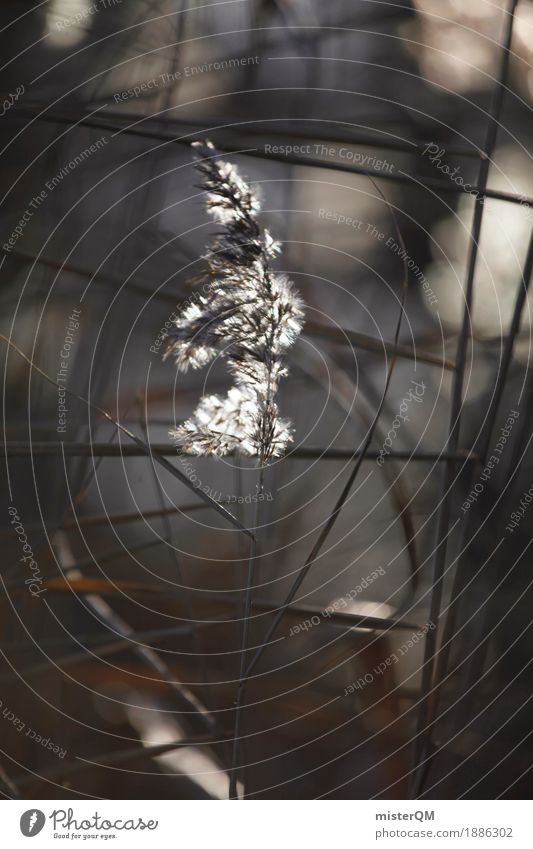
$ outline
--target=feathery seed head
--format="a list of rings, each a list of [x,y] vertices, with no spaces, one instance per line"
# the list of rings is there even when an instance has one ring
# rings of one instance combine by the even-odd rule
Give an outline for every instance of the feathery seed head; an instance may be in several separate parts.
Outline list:
[[[175,444],[182,453],[223,456],[234,451],[266,460],[283,454],[292,438],[291,423],[279,417],[275,399],[280,379],[288,373],[281,357],[294,344],[303,324],[303,303],[286,277],[271,270],[269,260],[280,253],[281,247],[266,229],[261,230],[256,217],[261,207],[257,196],[232,164],[222,159],[210,141],[192,143],[200,159],[196,166],[202,176],[202,186],[206,192],[208,210],[224,227],[224,232],[212,240],[206,256],[207,272],[203,294],[196,294],[175,321],[175,328],[169,335],[170,341],[164,356],[173,356],[180,371],[205,366],[217,356],[226,357],[235,384],[224,398],[217,395],[203,396],[191,418],[170,432]]]

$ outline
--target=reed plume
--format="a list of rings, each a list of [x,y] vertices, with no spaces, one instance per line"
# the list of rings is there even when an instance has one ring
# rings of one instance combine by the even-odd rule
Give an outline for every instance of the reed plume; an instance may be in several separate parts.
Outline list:
[[[185,306],[177,318],[164,357],[173,356],[180,372],[203,367],[219,356],[225,358],[234,382],[226,396],[208,395],[202,397],[192,416],[169,433],[181,453],[225,456],[232,452],[259,457],[262,463],[283,454],[292,438],[291,422],[280,417],[275,398],[281,378],[287,374],[284,358],[285,353],[294,343],[302,328],[303,304],[287,277],[272,270],[270,261],[280,253],[280,245],[257,221],[260,204],[257,195],[243,179],[234,165],[222,159],[210,141],[192,143],[200,159],[196,166],[202,177],[201,187],[207,192],[207,210],[223,227],[223,231],[212,239],[205,257],[207,267],[202,287]]]

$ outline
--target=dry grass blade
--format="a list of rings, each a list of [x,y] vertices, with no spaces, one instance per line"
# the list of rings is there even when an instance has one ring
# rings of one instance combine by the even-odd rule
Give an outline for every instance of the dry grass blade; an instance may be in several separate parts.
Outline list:
[[[466,587],[474,578],[466,567],[465,556],[469,544],[465,544],[469,523],[465,522],[463,534],[459,548],[463,553],[456,565],[450,597],[445,616],[439,653],[435,666],[434,685],[428,701],[428,723],[432,723],[437,715],[442,688],[447,676],[447,670],[451,651],[454,644],[454,635],[460,599]],[[530,286],[533,267],[533,232],[530,239],[522,277],[518,287],[516,298],[499,374],[489,407],[484,429],[477,440],[480,447],[480,467],[482,468],[488,455],[490,440],[492,434],[512,359],[516,339],[524,306]],[[511,478],[519,471],[522,447],[517,443],[514,456],[510,464]],[[529,398],[525,403],[525,409],[530,409],[533,393],[533,383],[529,382]],[[475,655],[475,663],[479,666],[483,653]],[[485,652],[488,648],[488,640],[485,644]]]
[[[262,644],[256,651],[240,679],[237,706],[236,730],[238,729],[239,717],[244,701],[246,684],[252,672],[262,656],[288,608],[291,604],[337,520],[348,497],[372,440],[385,401],[397,358],[394,352],[390,361],[382,397],[373,422],[369,429],[361,452],[357,458],[353,468],[333,510],[326,521],[307,559],[301,568],[276,616],[273,621]],[[407,253],[393,210],[378,186],[371,181],[388,208],[395,226],[399,243],[403,249],[404,278],[399,311],[394,338],[394,347],[398,344],[408,287],[408,272],[406,259]],[[234,739],[235,747],[230,779],[230,796],[236,798],[237,773],[240,765],[237,755],[239,740],[236,732]],[[246,648],[244,643],[243,656]]]
[[[447,445],[452,451],[457,450],[463,406],[463,389],[470,329],[476,267],[485,205],[484,200],[488,193],[487,188],[490,165],[495,148],[508,75],[515,13],[518,0],[510,0],[507,11],[498,77],[492,92],[484,143],[485,158],[481,162],[479,170],[478,190],[475,199],[466,275],[463,317],[457,348],[456,367],[453,384]],[[415,799],[421,790],[427,771],[426,755],[430,744],[431,727],[430,722],[431,696],[439,635],[437,629],[427,632],[423,667],[420,706],[417,722],[417,731],[413,747],[413,766],[411,784],[411,794]],[[439,620],[443,591],[443,582],[447,553],[448,530],[451,516],[451,493],[455,470],[454,463],[448,463],[443,482],[435,547],[435,556],[432,583],[429,620],[436,624]]]
[[[396,361],[395,353],[391,359],[389,366],[382,396],[372,424],[368,431],[363,448],[356,460],[354,466],[333,510],[324,525],[308,557],[299,572],[268,631],[262,644],[256,652],[246,671],[247,679],[261,658],[287,609],[292,602],[314,562],[334,525],[347,499],[372,440],[382,410],[385,402]],[[404,277],[400,307],[394,338],[394,345],[398,343],[407,292],[408,280],[407,264],[404,257]],[[376,186],[379,193],[384,200],[392,216],[397,232],[397,236],[406,257],[407,253],[392,209],[380,189]]]
[[[401,477],[390,463],[383,464],[383,473],[387,480],[391,491],[391,496],[396,505],[399,519],[402,525],[410,565],[412,596],[416,593],[420,571],[417,555],[414,524],[409,506],[409,496],[405,485]],[[346,372],[337,365],[336,361],[323,352],[321,356],[326,363],[330,374],[335,374],[335,378],[329,391],[332,397],[350,418],[355,418],[356,413],[370,426],[371,418],[359,408],[355,409],[354,399],[358,390],[353,382]],[[300,357],[299,367],[304,373],[310,376],[319,383],[322,383],[316,369],[310,367],[307,355],[305,359]],[[382,444],[386,435],[380,431],[378,425],[375,432]]]

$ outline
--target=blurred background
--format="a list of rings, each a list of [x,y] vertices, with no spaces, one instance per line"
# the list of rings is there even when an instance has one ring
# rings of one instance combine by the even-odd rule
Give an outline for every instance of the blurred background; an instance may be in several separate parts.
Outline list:
[[[521,798],[532,769],[530,588],[531,498],[531,316],[528,295],[533,185],[531,164],[533,3],[442,0],[226,0],[201,4],[195,0],[48,0],[3,3],[0,42],[3,68],[1,134],[3,438],[0,738],[2,794],[27,798],[226,798],[240,661],[248,549],[247,538],[193,491],[200,488],[250,527],[257,476],[253,460],[193,458],[180,467],[167,432],[191,413],[203,392],[225,391],[229,379],[223,365],[182,375],[162,355],[169,322],[203,275],[205,246],[217,229],[206,214],[190,142],[209,137],[262,197],[261,222],[284,246],[276,266],[290,277],[306,302],[306,327],[290,356],[279,399],[281,412],[295,423],[291,452],[268,467],[259,518],[249,656],[258,648],[334,506],[372,427],[372,441],[342,511],[249,681],[242,716],[240,791],[247,798]],[[150,456],[93,407],[59,391],[4,341],[6,337],[58,384],[105,410],[153,450]],[[406,274],[407,289],[396,359],[394,341]],[[188,479],[189,486],[153,458],[162,455]]]

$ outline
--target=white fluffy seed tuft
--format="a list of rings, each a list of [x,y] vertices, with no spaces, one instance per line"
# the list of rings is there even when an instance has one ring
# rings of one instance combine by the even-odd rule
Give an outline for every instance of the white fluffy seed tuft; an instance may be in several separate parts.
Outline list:
[[[280,244],[256,222],[261,202],[232,164],[222,159],[210,141],[193,143],[200,160],[197,165],[207,197],[207,209],[225,230],[211,241],[206,257],[207,271],[202,294],[198,293],[177,318],[165,356],[173,356],[179,371],[207,366],[217,355],[225,357],[235,383],[225,397],[216,395],[204,396],[191,417],[169,433],[180,452],[203,456],[212,455],[223,456],[233,452],[259,457],[262,462],[284,454],[292,438],[292,427],[290,421],[280,418],[275,400],[280,378],[288,374],[283,362],[284,353],[295,343],[303,324],[303,303],[288,278],[272,271],[269,260],[280,253]]]

